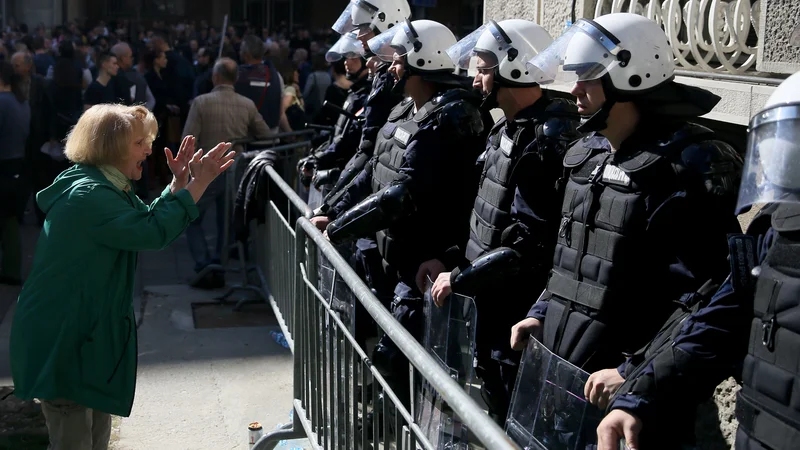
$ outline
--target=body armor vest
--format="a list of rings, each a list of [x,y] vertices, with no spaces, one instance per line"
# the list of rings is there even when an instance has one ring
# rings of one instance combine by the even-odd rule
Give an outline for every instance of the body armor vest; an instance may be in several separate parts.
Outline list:
[[[800,445],[800,204],[779,204],[772,214],[772,228],[776,232],[775,239],[760,267],[754,301],[754,318],[751,326],[748,350],[743,369],[743,387],[737,396],[736,413],[739,422],[739,435],[736,442],[736,449],[757,449],[766,448],[777,450],[796,448]]]
[[[648,149],[612,153],[606,139],[596,135],[583,138],[567,152],[564,160],[567,176],[560,224],[551,274],[544,297],[550,299],[544,324],[543,343],[557,354],[589,372],[618,365],[623,359],[623,352],[633,352],[648,342],[657,329],[637,329],[645,320],[641,317],[648,301],[658,302],[658,286],[664,286],[668,268],[656,244],[647,240],[646,231],[651,207],[662,204],[674,192],[682,190],[680,171],[682,151],[690,144],[711,137],[711,131],[691,123],[679,131],[682,138],[657,143],[652,141]],[[653,319],[660,325],[666,316]]]
[[[557,157],[544,152],[558,152],[559,157],[563,155],[568,143],[578,137],[567,133],[571,129],[569,119],[556,115],[568,108],[575,108],[570,104],[561,100],[550,100],[543,111],[534,116],[516,120],[513,135],[509,134],[509,128],[505,118],[498,121],[493,128],[487,141],[487,150],[482,156],[484,164],[480,179],[479,186],[470,219],[470,234],[465,253],[465,257],[471,262],[485,253],[501,246],[501,237],[504,230],[511,225],[511,211],[517,185],[516,176],[526,176],[525,172],[517,175],[516,170],[523,156],[542,159]],[[554,184],[558,175],[553,175]],[[527,153],[538,152],[535,156]]]
[[[470,235],[465,254],[466,258],[472,261],[486,252],[500,246],[500,238],[503,230],[510,225],[511,206],[514,198],[514,186],[512,182],[512,174],[516,163],[521,155],[520,141],[519,137],[525,129],[521,126],[517,131],[516,136],[508,136],[506,132],[506,119],[501,119],[492,130],[489,138],[486,152],[483,156],[485,163],[481,176],[477,195],[470,219]]]
[[[351,90],[342,106],[343,109],[356,116],[361,116],[363,113],[362,109],[364,108],[366,99],[369,93],[369,89],[371,85],[365,78],[352,85]],[[339,116],[334,128],[334,139],[341,136],[344,133],[347,126],[352,125],[353,120],[343,114]],[[353,153],[356,151],[353,148]]]
[[[414,102],[409,98],[397,105],[390,114],[387,123],[378,133],[373,159],[372,182],[372,190],[374,194],[390,184],[402,181],[406,177],[400,171],[403,161],[403,157],[406,149],[413,139],[421,124],[414,120],[413,109]],[[406,259],[403,255],[398,254],[394,241],[387,230],[379,230],[375,236],[379,251],[384,260],[384,265],[399,259]]]
[[[441,123],[440,112],[455,109],[475,115],[463,118],[469,119],[481,116],[476,106],[459,106],[455,104],[472,94],[461,89],[451,89],[437,96],[413,113],[413,100],[406,99],[394,108],[383,128],[379,131],[372,161],[372,190],[374,194],[389,185],[403,181],[407,175],[400,171],[404,163],[404,155],[414,141],[418,131],[423,127],[428,127],[433,122]],[[379,231],[376,236],[378,248],[386,264],[390,264],[400,270],[413,266],[415,270],[424,260],[418,249],[433,247],[436,243],[427,241],[434,238],[424,232],[424,228],[420,228],[419,218],[402,220],[391,228]],[[417,231],[414,245],[396,245],[393,230],[403,230],[404,234],[413,229]],[[482,139],[482,124],[479,120],[480,129],[475,133],[466,130],[461,136],[452,136],[463,141],[468,134],[474,140]],[[470,148],[463,148],[463,154],[466,159],[472,158],[473,165],[477,154]],[[467,129],[474,124],[468,120],[464,120]],[[454,161],[454,167],[460,167],[463,161]],[[450,133],[450,129],[441,128],[439,132]],[[458,133],[458,129],[451,132]]]

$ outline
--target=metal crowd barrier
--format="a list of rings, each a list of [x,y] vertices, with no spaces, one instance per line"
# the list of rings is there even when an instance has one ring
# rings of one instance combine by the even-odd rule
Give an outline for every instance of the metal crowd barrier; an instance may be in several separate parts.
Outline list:
[[[441,397],[469,430],[476,444],[486,449],[513,449],[518,448],[421,345],[394,318],[381,304],[345,260],[309,220],[310,209],[275,170],[267,169],[271,178],[269,202],[264,225],[258,229],[258,263],[263,268],[265,292],[294,355],[294,383],[293,420],[283,428],[262,436],[252,447],[257,450],[273,449],[280,441],[307,437],[314,449],[388,449],[392,447],[398,450],[435,449],[415,420],[414,403],[400,400],[371,362],[366,352],[354,338],[349,325],[344,323],[330,301],[333,296],[325,297],[318,288],[319,254],[326,259],[326,264],[334,269],[332,290],[347,289],[360,302],[378,326],[409,359],[409,383],[415,378],[421,379]],[[362,429],[363,417],[372,412],[371,429]],[[411,412],[403,405],[411,403]]]
[[[266,150],[273,151],[278,157],[277,166],[284,176],[290,176],[302,154],[299,150],[309,148],[310,140],[278,145],[283,140],[311,136],[317,132],[313,130],[302,130],[278,134],[263,140],[257,140],[246,138],[231,140],[232,146],[238,153],[231,168],[225,172],[224,187],[224,202],[223,243],[219,264],[211,264],[202,269],[188,284],[195,285],[210,272],[232,273],[241,275],[241,282],[230,284],[227,291],[216,300],[227,301],[236,291],[247,291],[256,293],[260,298],[255,300],[244,298],[238,301],[233,309],[239,311],[245,303],[266,300],[262,286],[264,277],[258,264],[248,262],[246,258],[245,245],[251,247],[255,245],[253,232],[249,242],[244,243],[233,240],[231,222],[233,215],[233,208],[240,182],[249,163],[260,153]],[[250,273],[256,273],[259,284],[251,283]],[[238,261],[231,261],[230,252],[236,252]]]

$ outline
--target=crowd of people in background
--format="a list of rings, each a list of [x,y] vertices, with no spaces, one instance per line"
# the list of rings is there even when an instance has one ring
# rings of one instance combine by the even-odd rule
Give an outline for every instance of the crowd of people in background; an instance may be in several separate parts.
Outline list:
[[[0,219],[3,261],[0,283],[19,284],[21,280],[21,252],[18,229],[32,194],[48,186],[70,163],[64,155],[64,140],[84,111],[96,104],[111,103],[146,106],[158,120],[158,134],[142,178],[136,185],[136,195],[145,200],[170,182],[171,176],[163,150],[169,148],[176,151],[184,133],[192,102],[196,97],[213,91],[212,68],[220,56],[235,61],[240,72],[235,91],[253,100],[272,132],[293,131],[310,123],[332,126],[338,115],[323,109],[324,101],[341,106],[351,83],[347,81],[343,62],[327,63],[324,52],[340,37],[331,30],[290,29],[284,22],[275,29],[258,29],[247,22],[229,26],[224,32],[204,21],[193,21],[137,23],[126,19],[88,23],[76,21],[59,26],[16,24],[12,18],[0,37],[0,118],[0,136],[6,144],[0,152],[2,176],[17,185],[4,191],[25,192],[12,202],[5,202]],[[44,225],[44,215],[33,202],[39,225]],[[274,91],[266,89],[276,80]]]

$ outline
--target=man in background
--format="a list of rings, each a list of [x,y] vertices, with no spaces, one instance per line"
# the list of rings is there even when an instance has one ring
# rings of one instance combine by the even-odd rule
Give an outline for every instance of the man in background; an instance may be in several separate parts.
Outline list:
[[[239,70],[234,60],[227,58],[222,58],[214,64],[212,75],[214,88],[210,93],[198,96],[192,103],[182,136],[193,135],[196,139],[195,148],[209,150],[219,142],[249,137],[264,138],[273,134],[251,100],[235,92],[234,85],[239,77]],[[219,264],[223,242],[225,177],[219,177],[208,189],[198,204],[199,216],[186,230],[190,251],[195,262],[195,271],[199,273],[209,264]],[[209,250],[202,224],[205,214],[213,204],[216,208],[216,247],[213,253]],[[211,289],[223,287],[225,283],[224,274],[210,273],[196,284],[197,287]]]
[[[97,77],[87,88],[84,94],[84,110],[89,109],[92,105],[107,103],[117,103],[114,86],[110,80],[117,75],[119,69],[116,57],[110,53],[103,53],[97,57],[98,74]]]
[[[13,55],[11,60],[14,70],[21,79],[23,90],[29,103],[31,116],[29,132],[25,147],[25,163],[24,173],[27,180],[27,187],[34,193],[48,186],[51,180],[48,176],[50,172],[50,157],[41,151],[42,146],[51,139],[50,132],[50,122],[52,111],[47,93],[47,81],[34,70],[35,59],[28,52],[18,52]],[[35,205],[38,222],[41,226],[44,222],[44,213]]]

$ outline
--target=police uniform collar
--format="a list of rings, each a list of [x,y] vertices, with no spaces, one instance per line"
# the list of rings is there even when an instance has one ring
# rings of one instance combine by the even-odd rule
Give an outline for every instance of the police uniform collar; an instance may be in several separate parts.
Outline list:
[[[540,115],[545,111],[547,107],[550,103],[550,99],[544,93],[538,100],[522,109],[516,114],[514,118],[514,122],[519,122],[526,121],[532,118],[535,118]]]
[[[414,121],[418,122],[422,122],[446,105],[453,102],[461,100],[474,101],[479,102],[479,98],[469,91],[459,88],[448,88],[434,95],[432,99],[425,103],[414,115]]]
[[[606,138],[594,132],[585,136],[576,142],[566,153],[563,162],[564,167],[570,168],[579,166],[595,154],[603,152],[610,152],[611,148],[610,144]]]
[[[371,89],[372,84],[366,76],[359,79],[354,82],[351,86],[351,92],[358,93],[366,89]]]
[[[699,125],[684,122],[650,123],[645,122],[641,124],[636,133],[624,141],[620,149],[614,155],[614,162],[625,171],[632,172],[645,168],[662,158],[674,159],[691,143],[713,138],[713,132],[707,128]]]

